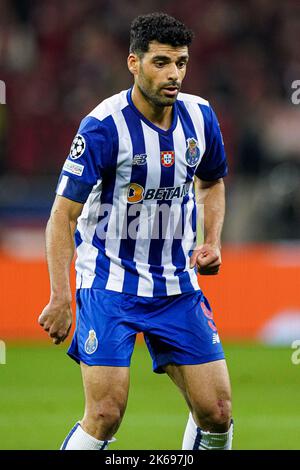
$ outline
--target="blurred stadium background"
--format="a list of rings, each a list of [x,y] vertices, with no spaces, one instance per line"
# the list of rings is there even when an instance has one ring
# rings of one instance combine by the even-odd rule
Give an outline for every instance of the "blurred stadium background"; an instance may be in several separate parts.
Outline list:
[[[292,82],[300,78],[300,3],[296,0],[186,0],[182,2],[150,0],[125,0],[121,2],[105,0],[0,0],[0,79],[6,83],[6,105],[0,105],[0,339],[6,343],[7,365],[0,365],[0,449],[56,449],[81,412],[83,400],[79,370],[64,354],[67,345],[57,348],[52,346],[37,325],[37,317],[48,299],[49,291],[44,252],[44,228],[54,196],[57,178],[81,119],[103,99],[131,85],[131,77],[127,71],[128,33],[132,19],[139,14],[162,10],[186,22],[197,34],[191,49],[191,60],[183,91],[200,95],[209,100],[217,112],[223,133],[230,166],[230,174],[227,178],[227,215],[223,237],[223,268],[217,277],[200,279],[200,283],[211,302],[224,344],[232,379],[235,420],[236,424],[235,449],[299,449],[300,404],[299,400],[300,366],[291,363],[292,342],[300,338],[300,107],[291,103]],[[127,413],[113,449],[179,449],[186,418],[185,405],[165,376],[154,376],[144,344],[140,340],[133,358],[132,384]]]

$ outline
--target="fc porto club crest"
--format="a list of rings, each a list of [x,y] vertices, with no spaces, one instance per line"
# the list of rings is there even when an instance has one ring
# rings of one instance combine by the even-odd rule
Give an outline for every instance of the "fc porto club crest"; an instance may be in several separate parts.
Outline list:
[[[161,151],[161,161],[162,165],[166,167],[170,167],[174,164],[175,160],[175,152],[173,151]]]
[[[187,141],[187,149],[185,155],[186,160],[187,164],[191,167],[194,167],[198,162],[200,158],[200,152],[199,145],[197,140],[193,138],[188,138]]]
[[[90,329],[88,338],[85,343],[85,352],[88,354],[92,354],[97,350],[98,346],[98,340],[96,336],[96,334],[94,330],[91,330]]]

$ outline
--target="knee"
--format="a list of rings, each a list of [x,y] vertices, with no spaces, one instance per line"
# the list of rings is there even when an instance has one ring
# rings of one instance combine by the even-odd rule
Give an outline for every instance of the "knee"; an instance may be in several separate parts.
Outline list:
[[[206,431],[214,432],[219,433],[226,432],[230,425],[231,415],[232,411],[230,398],[221,398],[216,400],[216,402],[208,404],[207,406],[200,409],[197,406],[194,411],[195,416],[196,416],[201,428]]]
[[[98,403],[95,408],[94,415],[95,420],[101,420],[111,424],[117,423],[121,420],[123,413],[122,406],[117,400],[111,399],[105,399]]]
[[[89,409],[87,410],[86,417],[89,421],[93,422],[96,427],[100,426],[112,431],[113,433],[118,428],[120,424],[126,407],[117,400],[113,398],[105,398],[97,402],[95,402],[89,406]]]

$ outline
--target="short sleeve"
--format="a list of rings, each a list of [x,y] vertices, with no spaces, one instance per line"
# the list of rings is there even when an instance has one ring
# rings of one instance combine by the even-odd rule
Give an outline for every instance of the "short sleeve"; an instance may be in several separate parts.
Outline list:
[[[57,194],[80,203],[85,203],[94,185],[101,182],[112,148],[111,137],[109,131],[98,119],[87,116],[81,123],[77,133],[72,143],[69,154],[62,169],[56,190]]]
[[[206,147],[203,157],[196,170],[195,175],[201,179],[208,181],[213,181],[226,176],[228,172],[228,168],[223,139],[222,136],[218,120],[211,106],[199,105],[204,119],[204,124]]]

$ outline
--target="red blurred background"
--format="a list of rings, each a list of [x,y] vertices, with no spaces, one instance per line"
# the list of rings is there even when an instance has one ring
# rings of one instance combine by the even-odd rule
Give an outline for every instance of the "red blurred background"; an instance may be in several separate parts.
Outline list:
[[[250,339],[289,343],[300,335],[300,141],[299,137],[300,107],[291,102],[293,80],[300,80],[300,3],[296,0],[279,1],[265,0],[188,0],[181,2],[150,0],[126,0],[119,2],[104,0],[0,0],[0,79],[5,82],[7,91],[6,104],[0,107],[0,338],[47,338],[38,330],[37,317],[48,298],[49,291],[43,244],[44,229],[53,199],[57,178],[81,119],[103,99],[132,85],[126,64],[129,42],[130,23],[136,15],[153,11],[164,11],[177,17],[194,30],[195,39],[191,49],[191,60],[183,91],[203,96],[211,102],[220,120],[230,167],[230,175],[226,178],[227,196],[227,214],[223,236],[223,265],[221,273],[216,277],[200,279],[200,283],[211,302],[223,338]]]

